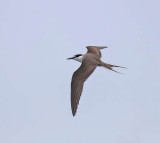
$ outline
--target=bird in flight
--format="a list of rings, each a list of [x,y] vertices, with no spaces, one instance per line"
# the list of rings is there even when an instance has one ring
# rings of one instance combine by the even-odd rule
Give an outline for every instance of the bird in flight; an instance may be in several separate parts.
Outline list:
[[[109,64],[102,61],[101,60],[101,54],[100,50],[108,47],[102,46],[87,46],[87,53],[83,55],[84,54],[78,54],[73,56],[73,57],[67,59],[72,59],[77,61],[80,62],[81,62],[81,66],[73,73],[71,84],[71,107],[73,116],[75,116],[76,112],[79,102],[82,92],[84,83],[88,78],[94,71],[97,67],[104,67],[115,72],[119,73],[112,68],[115,67],[125,68],[125,67],[114,65]]]

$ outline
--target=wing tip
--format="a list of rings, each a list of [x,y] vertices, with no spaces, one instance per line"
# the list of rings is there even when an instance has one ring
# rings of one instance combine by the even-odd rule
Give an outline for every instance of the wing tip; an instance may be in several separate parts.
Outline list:
[[[95,46],[92,45],[88,46],[85,47],[94,47],[105,48],[109,48],[106,46]]]
[[[72,113],[73,117],[76,115],[76,111],[73,111],[72,109]]]

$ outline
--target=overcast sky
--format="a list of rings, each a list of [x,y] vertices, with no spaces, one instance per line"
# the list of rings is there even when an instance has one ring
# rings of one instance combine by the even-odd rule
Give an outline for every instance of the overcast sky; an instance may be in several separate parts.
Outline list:
[[[120,0],[81,0],[77,1],[73,0],[0,0],[0,143],[7,143],[90,143],[160,143],[160,42],[160,4],[159,0]],[[125,74],[121,75],[102,68],[97,68],[93,75],[86,81],[76,116],[72,116],[70,104],[70,85],[72,74],[80,65],[78,62],[65,60],[75,54],[82,54],[86,52],[86,45],[95,45],[108,46],[109,48],[102,51],[102,60],[109,63],[128,67],[128,69],[116,69]]]

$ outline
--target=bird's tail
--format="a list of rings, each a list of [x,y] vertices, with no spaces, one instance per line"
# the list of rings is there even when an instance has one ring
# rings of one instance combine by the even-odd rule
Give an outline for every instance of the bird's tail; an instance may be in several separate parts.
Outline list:
[[[115,65],[110,65],[112,64],[105,63],[101,61],[102,62],[98,65],[104,67],[117,73],[122,74],[117,71],[112,68],[114,67],[118,67],[127,69],[126,68],[126,67],[119,66]]]

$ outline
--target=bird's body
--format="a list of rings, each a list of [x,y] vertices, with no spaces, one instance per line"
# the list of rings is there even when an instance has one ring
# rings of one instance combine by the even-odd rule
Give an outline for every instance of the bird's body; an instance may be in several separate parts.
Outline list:
[[[82,94],[83,86],[84,83],[88,78],[94,71],[97,67],[98,66],[102,66],[113,71],[117,72],[118,71],[113,70],[112,67],[119,67],[124,68],[124,67],[113,65],[108,64],[101,61],[101,54],[100,50],[108,47],[96,46],[87,46],[86,48],[88,49],[87,53],[83,55],[82,54],[78,54],[71,58],[67,58],[69,59],[73,59],[82,63],[80,67],[73,73],[71,84],[71,105],[73,117],[76,113],[76,112],[79,102],[81,94]]]

